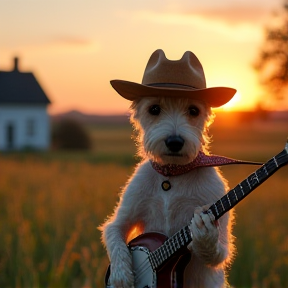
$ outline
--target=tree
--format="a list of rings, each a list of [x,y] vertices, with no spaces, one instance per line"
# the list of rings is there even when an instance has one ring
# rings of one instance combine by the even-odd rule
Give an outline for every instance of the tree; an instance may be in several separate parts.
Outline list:
[[[288,89],[288,0],[284,0],[284,1],[281,13],[276,14],[273,20],[266,29],[265,40],[261,49],[258,60],[256,62],[255,67],[259,74],[259,79],[261,84],[263,85],[267,92],[271,93],[271,99],[283,100]]]

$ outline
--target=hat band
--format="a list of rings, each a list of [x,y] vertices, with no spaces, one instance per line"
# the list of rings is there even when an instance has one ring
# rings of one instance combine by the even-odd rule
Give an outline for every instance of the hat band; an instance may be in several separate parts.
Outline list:
[[[180,84],[172,83],[152,83],[150,84],[144,84],[144,85],[152,87],[158,87],[175,88],[190,90],[193,89],[193,90],[200,89],[193,86]]]

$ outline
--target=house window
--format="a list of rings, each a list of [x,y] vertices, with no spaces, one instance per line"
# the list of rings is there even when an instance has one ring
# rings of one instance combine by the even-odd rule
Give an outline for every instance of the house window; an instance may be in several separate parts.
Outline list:
[[[31,137],[35,135],[35,128],[36,124],[34,119],[28,119],[26,125],[26,132],[27,136]]]

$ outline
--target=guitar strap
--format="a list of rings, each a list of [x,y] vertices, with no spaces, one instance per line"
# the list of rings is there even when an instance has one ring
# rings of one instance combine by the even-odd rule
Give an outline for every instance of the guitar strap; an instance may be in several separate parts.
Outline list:
[[[215,155],[206,155],[204,152],[200,151],[197,156],[193,161],[189,163],[184,165],[174,164],[169,164],[161,165],[156,162],[152,161],[150,161],[153,168],[159,173],[167,177],[168,176],[175,176],[187,173],[192,170],[199,167],[210,167],[227,165],[236,164],[262,165],[263,165],[263,163],[247,161],[239,160],[223,156]]]

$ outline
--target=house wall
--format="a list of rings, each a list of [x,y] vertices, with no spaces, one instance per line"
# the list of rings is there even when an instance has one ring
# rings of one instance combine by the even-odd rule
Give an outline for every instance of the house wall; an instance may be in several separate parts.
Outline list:
[[[46,105],[24,106],[26,105],[0,105],[0,150],[18,150],[27,148],[31,148],[44,150],[49,148],[50,144],[50,123]]]

